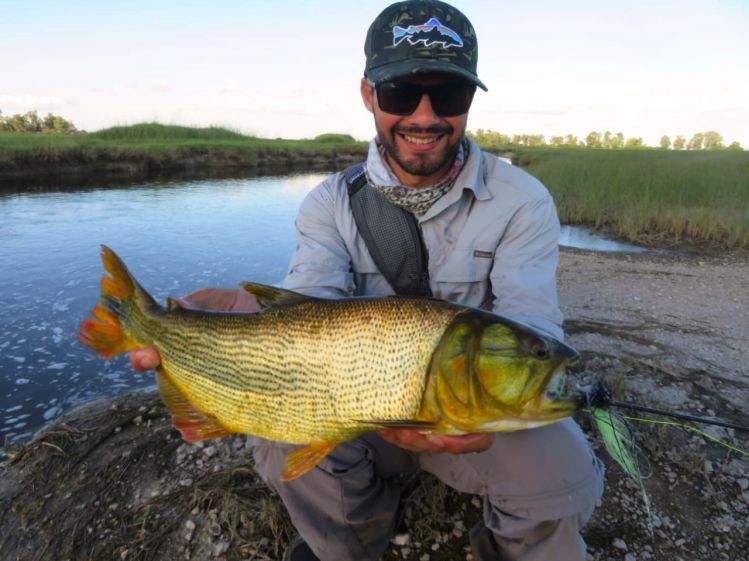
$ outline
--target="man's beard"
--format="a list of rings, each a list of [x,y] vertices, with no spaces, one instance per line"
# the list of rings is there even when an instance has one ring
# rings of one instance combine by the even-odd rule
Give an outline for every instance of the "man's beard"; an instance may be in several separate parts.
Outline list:
[[[427,157],[414,156],[409,162],[400,152],[396,140],[396,134],[428,134],[443,135],[448,138],[453,134],[454,129],[450,127],[430,127],[425,129],[405,128],[392,130],[391,134],[387,135],[378,130],[378,137],[388,156],[398,164],[405,172],[415,176],[429,176],[450,165],[457,155],[462,137],[453,144],[448,144],[442,156],[433,160]]]

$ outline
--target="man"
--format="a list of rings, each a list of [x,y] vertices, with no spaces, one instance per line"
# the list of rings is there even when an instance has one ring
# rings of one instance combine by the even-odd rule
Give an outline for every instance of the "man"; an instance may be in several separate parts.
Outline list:
[[[553,201],[538,180],[482,151],[465,136],[467,116],[476,87],[487,89],[476,75],[477,51],[475,32],[466,17],[452,6],[433,0],[412,0],[391,5],[378,16],[368,31],[365,47],[366,65],[360,88],[365,107],[373,114],[377,135],[371,143],[364,170],[367,187],[379,194],[378,204],[393,205],[414,215],[428,260],[428,291],[434,297],[487,309],[527,323],[562,339],[561,316],[556,299],[555,279],[559,225]],[[296,481],[279,482],[289,445],[258,440],[253,451],[259,473],[281,496],[300,535],[284,556],[287,561],[375,561],[383,554],[394,527],[399,494],[393,475],[421,467],[456,489],[483,497],[484,521],[472,530],[470,538],[475,560],[584,561],[586,547],[579,534],[602,492],[602,469],[575,423],[568,419],[549,427],[510,433],[435,436],[404,429],[368,434],[339,446],[314,469]],[[361,295],[393,295],[394,289],[378,267],[353,215],[347,178],[341,173],[329,177],[305,198],[296,221],[298,243],[283,287],[310,295],[333,298]],[[244,291],[209,289],[191,295],[182,304],[196,308],[257,311],[256,303]],[[132,353],[133,366],[141,370],[158,364],[158,353],[148,350]]]

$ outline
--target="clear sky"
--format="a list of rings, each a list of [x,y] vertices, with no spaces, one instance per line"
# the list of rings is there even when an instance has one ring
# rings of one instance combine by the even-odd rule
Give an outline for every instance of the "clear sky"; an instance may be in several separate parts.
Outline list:
[[[214,124],[265,137],[304,138],[324,132],[344,132],[365,140],[373,135],[373,124],[360,99],[357,87],[364,68],[363,42],[367,27],[387,2],[367,0],[178,0],[0,0],[0,109],[6,115],[36,109],[41,115],[53,111],[89,131],[113,125],[150,121],[197,126]],[[453,3],[472,20],[479,39],[479,74],[490,92],[477,92],[468,127],[490,129],[509,134],[575,134],[583,138],[590,130],[621,132],[655,146],[662,134],[691,136],[695,132],[717,130],[728,143],[736,140],[749,150],[749,0],[566,0],[457,0]]]

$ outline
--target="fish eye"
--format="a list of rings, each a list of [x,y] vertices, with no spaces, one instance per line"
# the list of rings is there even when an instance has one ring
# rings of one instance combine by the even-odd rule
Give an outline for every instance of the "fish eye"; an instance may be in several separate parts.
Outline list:
[[[549,358],[550,354],[549,347],[547,343],[541,340],[534,342],[530,350],[533,357],[540,360],[544,360]]]

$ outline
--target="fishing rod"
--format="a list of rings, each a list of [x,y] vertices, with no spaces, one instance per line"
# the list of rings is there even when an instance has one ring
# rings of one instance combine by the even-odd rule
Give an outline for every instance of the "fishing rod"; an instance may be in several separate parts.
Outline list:
[[[673,412],[626,402],[614,400],[610,389],[603,381],[597,381],[591,385],[578,388],[579,393],[589,407],[593,407],[606,408],[610,407],[645,412],[661,416],[669,417],[682,420],[734,429],[745,432],[749,432],[749,426],[745,426],[721,420],[680,413]]]

